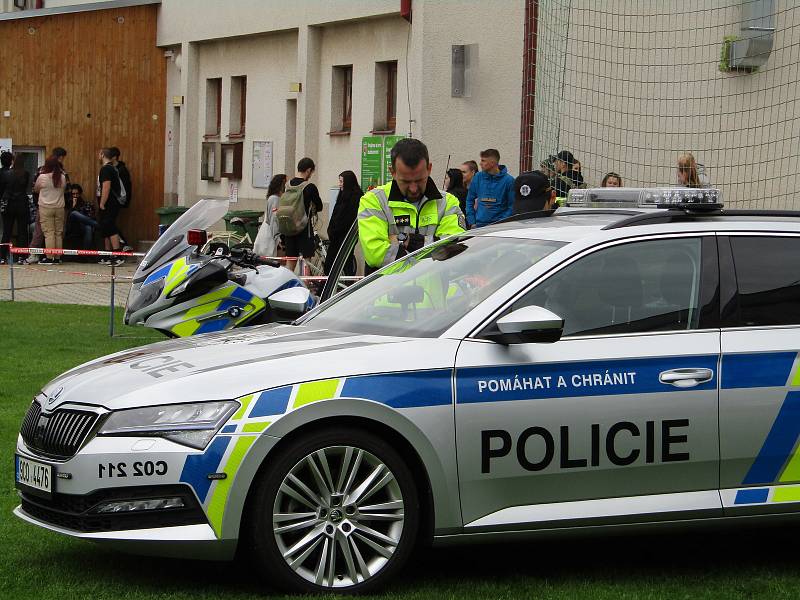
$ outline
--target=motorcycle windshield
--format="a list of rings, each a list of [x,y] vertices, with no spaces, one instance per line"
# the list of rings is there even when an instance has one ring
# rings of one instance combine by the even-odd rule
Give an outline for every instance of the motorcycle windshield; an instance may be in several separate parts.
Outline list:
[[[179,217],[159,238],[147,253],[135,273],[134,282],[141,281],[145,276],[184,252],[189,246],[186,236],[188,231],[194,229],[207,230],[221,220],[228,210],[230,200],[226,198],[218,199],[202,199]]]

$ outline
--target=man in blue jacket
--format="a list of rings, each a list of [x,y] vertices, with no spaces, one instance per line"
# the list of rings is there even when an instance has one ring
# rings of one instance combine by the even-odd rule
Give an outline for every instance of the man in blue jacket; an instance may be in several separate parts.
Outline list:
[[[466,202],[467,215],[467,221],[470,227],[478,227],[494,223],[512,215],[514,200],[514,177],[510,175],[504,165],[499,165],[500,156],[497,149],[488,149],[480,152],[480,161],[481,171],[474,176],[470,184]]]

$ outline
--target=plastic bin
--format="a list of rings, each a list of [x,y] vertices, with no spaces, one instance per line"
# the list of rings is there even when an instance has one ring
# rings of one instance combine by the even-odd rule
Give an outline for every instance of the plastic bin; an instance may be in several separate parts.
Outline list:
[[[159,224],[168,226],[174,223],[182,214],[188,210],[188,207],[182,206],[163,206],[165,207],[160,207],[155,210],[159,218]]]
[[[251,243],[255,241],[258,231],[260,225],[259,220],[263,215],[263,211],[245,210],[238,210],[234,211],[230,211],[223,217],[225,222],[226,230],[235,232],[240,235],[249,234]],[[232,222],[234,219],[240,219],[242,222]]]

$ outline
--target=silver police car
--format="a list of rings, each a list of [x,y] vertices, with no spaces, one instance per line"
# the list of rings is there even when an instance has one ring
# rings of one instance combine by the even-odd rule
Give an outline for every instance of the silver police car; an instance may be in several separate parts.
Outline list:
[[[24,418],[16,449],[17,516],[39,527],[134,552],[216,559],[233,558],[238,545],[246,548],[270,584],[303,592],[374,590],[400,571],[417,543],[452,543],[624,526],[689,525],[711,519],[726,523],[800,512],[800,213],[725,210],[715,190],[576,190],[568,207],[549,215],[532,215],[434,243],[337,294],[292,325],[262,326],[160,343],[104,357],[71,370],[44,386]],[[303,311],[307,292],[298,288],[282,292],[282,308]]]

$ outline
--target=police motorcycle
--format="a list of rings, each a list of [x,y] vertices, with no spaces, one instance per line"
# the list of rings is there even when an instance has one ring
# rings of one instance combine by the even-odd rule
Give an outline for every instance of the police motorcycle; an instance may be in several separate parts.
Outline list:
[[[229,199],[203,199],[178,218],[159,238],[138,266],[128,298],[124,319],[125,324],[151,327],[170,337],[181,337],[276,321],[288,322],[297,317],[296,297],[303,298],[305,311],[316,305],[316,298],[311,295],[297,276],[278,262],[255,255],[246,248],[229,248],[225,243],[208,242],[206,230],[222,219],[228,210]],[[288,294],[293,301],[287,305],[279,300],[292,288],[302,288],[302,294]]]

